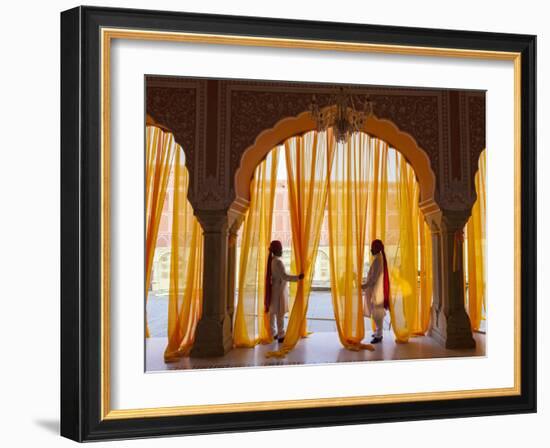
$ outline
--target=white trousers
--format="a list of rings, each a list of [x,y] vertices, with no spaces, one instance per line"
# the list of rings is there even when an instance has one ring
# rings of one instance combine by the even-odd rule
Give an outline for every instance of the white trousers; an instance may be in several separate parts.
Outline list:
[[[270,324],[272,335],[275,337],[280,338],[284,337],[285,333],[284,328],[284,313],[278,312],[280,313],[272,312],[270,310]]]
[[[385,310],[383,306],[374,306],[373,312],[372,313],[372,317],[376,328],[373,336],[378,338],[383,336],[383,325],[385,314]]]

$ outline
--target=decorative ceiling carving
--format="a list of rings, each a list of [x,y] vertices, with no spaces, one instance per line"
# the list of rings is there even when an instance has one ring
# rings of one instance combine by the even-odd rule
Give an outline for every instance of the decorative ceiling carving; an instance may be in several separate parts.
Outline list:
[[[146,113],[158,124],[171,131],[176,141],[184,150],[186,165],[192,174],[195,166],[195,156],[205,134],[200,131],[203,127],[204,105],[204,94],[203,83],[189,80],[182,80],[177,78],[149,77],[146,90]],[[191,181],[189,187],[190,191],[194,189],[196,183]]]
[[[208,98],[208,85],[213,90],[212,80],[194,78],[147,77],[146,112],[158,123],[172,130],[177,142],[183,147],[191,177],[189,198],[196,209],[227,208],[235,198],[233,179],[244,151],[252,145],[260,133],[275,126],[282,119],[295,116],[309,110],[313,93],[320,107],[331,105],[332,94],[341,87],[337,84],[234,80],[219,80],[215,86],[216,101],[212,107],[212,92]],[[427,154],[437,180],[437,197],[450,208],[468,208],[472,198],[473,178],[480,152],[485,148],[485,93],[478,91],[459,91],[458,110],[451,110],[450,90],[440,89],[357,86],[345,86],[346,90],[355,95],[367,95],[374,103],[374,116],[392,121],[402,131],[410,134]],[[207,97],[209,108],[216,108],[216,129],[207,129],[207,115],[214,112],[206,107]],[[211,132],[217,134],[217,148],[204,144]],[[457,178],[451,182],[451,173]]]
[[[468,123],[467,130],[469,133],[469,147],[471,155],[471,176],[473,177],[478,168],[478,160],[481,153],[486,147],[486,139],[485,134],[486,124],[485,103],[485,99],[484,95],[474,94],[470,93],[466,95],[467,101],[467,105]]]
[[[197,93],[196,89],[192,88],[151,87],[147,91],[147,111],[155,111],[151,114],[157,122],[169,124],[178,123],[178,126],[169,126],[173,133],[177,142],[184,148],[195,148],[196,144],[196,126],[197,122],[196,105],[196,99]],[[192,160],[194,151],[185,151],[187,161]]]

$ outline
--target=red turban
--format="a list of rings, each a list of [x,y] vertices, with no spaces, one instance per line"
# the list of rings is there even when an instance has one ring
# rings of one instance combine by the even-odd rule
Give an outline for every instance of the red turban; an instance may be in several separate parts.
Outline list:
[[[374,256],[375,255],[381,252],[383,257],[384,277],[383,282],[384,280],[384,308],[389,310],[390,286],[389,275],[388,271],[386,255],[385,256],[384,246],[382,241],[378,239],[372,241],[371,246],[371,250]]]
[[[274,252],[278,253],[282,253],[282,244],[279,240],[275,240],[270,243],[269,250],[269,254],[267,264],[266,274],[265,281],[265,287],[264,308],[266,313],[268,313],[271,301],[271,265],[273,257]]]
[[[273,240],[270,244],[269,249],[270,253],[275,252],[281,252],[282,250],[282,245],[281,241],[277,240]]]

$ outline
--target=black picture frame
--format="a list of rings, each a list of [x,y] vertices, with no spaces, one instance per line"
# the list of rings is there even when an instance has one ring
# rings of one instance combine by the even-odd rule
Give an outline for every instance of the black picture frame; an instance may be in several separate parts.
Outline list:
[[[292,20],[91,7],[78,7],[61,13],[61,435],[79,441],[290,428],[536,412],[536,217],[536,36],[527,35]],[[382,404],[159,417],[101,420],[101,265],[100,238],[101,226],[100,143],[101,137],[100,112],[100,31],[104,27],[312,40],[387,44],[423,47],[453,48],[521,53],[521,332],[521,395],[493,397]]]

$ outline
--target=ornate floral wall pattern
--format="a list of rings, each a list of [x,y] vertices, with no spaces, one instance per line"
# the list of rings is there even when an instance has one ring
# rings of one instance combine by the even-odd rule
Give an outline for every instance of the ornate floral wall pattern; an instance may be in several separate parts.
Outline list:
[[[176,139],[184,149],[191,176],[190,199],[194,206],[203,209],[227,209],[235,198],[233,179],[243,154],[263,131],[271,128],[284,118],[297,116],[310,108],[313,93],[320,107],[331,105],[332,96],[341,85],[327,84],[237,80],[218,80],[217,129],[206,129],[206,79],[147,77],[147,113],[157,122],[172,130]],[[346,91],[363,98],[369,97],[374,103],[374,115],[380,119],[386,119],[394,123],[400,131],[410,134],[427,155],[436,178],[436,198],[441,205],[452,208],[469,207],[472,198],[473,178],[480,152],[485,148],[485,92],[471,91],[460,91],[459,112],[450,110],[449,90],[436,89],[358,86],[346,86]],[[215,154],[205,151],[205,140],[210,132],[217,132],[218,147]],[[217,165],[216,177],[206,173],[205,167],[207,158],[215,157]],[[459,144],[453,143],[451,129],[459,126]],[[450,181],[453,159],[455,164],[454,171],[460,173],[458,178]],[[460,148],[459,159],[453,158],[451,148]]]

